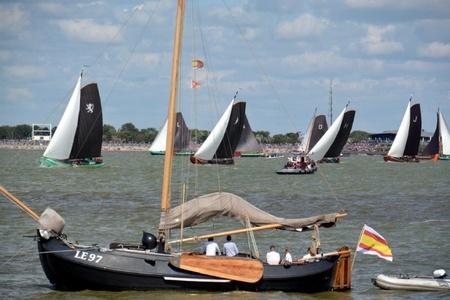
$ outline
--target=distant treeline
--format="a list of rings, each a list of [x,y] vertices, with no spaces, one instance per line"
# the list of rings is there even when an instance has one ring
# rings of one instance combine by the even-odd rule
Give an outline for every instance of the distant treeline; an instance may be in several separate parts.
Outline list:
[[[158,130],[154,128],[138,129],[132,122],[123,124],[118,130],[113,125],[103,124],[103,140],[109,142],[142,143],[152,143],[158,133]],[[299,133],[274,134],[272,137],[269,131],[256,131],[254,133],[256,137],[261,143],[270,144],[294,144],[299,142]],[[21,124],[16,126],[0,126],[0,139],[9,139],[14,140],[27,139],[31,139],[32,133],[32,126],[25,124]],[[193,129],[189,131],[194,142],[200,144],[207,138],[209,131],[203,130]],[[368,138],[369,133],[362,131],[353,131],[350,136],[350,142],[359,142]],[[52,128],[52,134],[53,134],[57,127]],[[49,129],[36,127],[35,130],[40,129]]]

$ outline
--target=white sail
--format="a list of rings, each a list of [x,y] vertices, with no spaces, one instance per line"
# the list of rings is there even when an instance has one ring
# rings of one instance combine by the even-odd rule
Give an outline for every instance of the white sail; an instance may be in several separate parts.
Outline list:
[[[299,151],[306,153],[308,150],[312,132],[315,120],[316,114],[315,112],[309,124],[305,135],[299,148]]]
[[[325,155],[333,143],[340,129],[347,107],[345,107],[342,112],[316,144],[308,153],[307,156],[311,159],[317,161],[322,160]]]
[[[80,75],[77,82],[71,97],[62,117],[58,125],[54,135],[44,153],[44,156],[49,158],[63,160],[69,158],[72,148],[78,124],[79,111],[80,107],[80,95],[81,75]]]
[[[235,100],[233,99],[214,128],[209,135],[205,141],[200,147],[195,154],[194,157],[204,160],[209,160],[213,159],[214,155],[222,140],[226,131],[233,106]]]
[[[409,101],[404,115],[400,125],[399,129],[388,153],[388,156],[397,157],[402,157],[404,156],[404,152],[408,137],[409,132],[410,120],[410,115],[411,101]]]
[[[442,148],[442,155],[446,155],[446,156],[450,155],[450,134],[449,129],[445,120],[444,117],[440,111],[439,114],[439,119],[440,129]]]
[[[149,149],[150,152],[164,152],[166,149],[167,128],[167,120],[166,120],[163,127],[162,127]]]

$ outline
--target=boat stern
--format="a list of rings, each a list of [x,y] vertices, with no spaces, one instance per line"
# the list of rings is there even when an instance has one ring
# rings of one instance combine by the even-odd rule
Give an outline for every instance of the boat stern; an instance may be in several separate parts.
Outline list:
[[[337,291],[341,291],[351,289],[352,276],[351,259],[350,261],[351,255],[351,250],[348,246],[344,246],[337,251],[338,258],[337,263],[333,271],[333,277],[332,290]]]

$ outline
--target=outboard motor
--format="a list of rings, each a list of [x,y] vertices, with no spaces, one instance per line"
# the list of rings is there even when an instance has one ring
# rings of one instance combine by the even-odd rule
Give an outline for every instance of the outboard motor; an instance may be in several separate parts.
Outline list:
[[[436,279],[442,279],[446,277],[447,275],[445,270],[443,269],[438,269],[433,272],[433,277]]]
[[[142,241],[142,245],[145,251],[146,250],[151,250],[157,247],[157,243],[158,245],[156,236],[150,233],[143,231]]]
[[[65,224],[64,220],[57,212],[52,209],[48,207],[40,216],[38,221],[39,225],[38,229],[40,234],[42,238],[48,239],[53,236],[61,235],[63,231]]]

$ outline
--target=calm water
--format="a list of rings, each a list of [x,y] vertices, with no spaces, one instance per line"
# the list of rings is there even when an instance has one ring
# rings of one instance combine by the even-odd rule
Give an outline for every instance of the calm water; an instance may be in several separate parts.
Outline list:
[[[2,233],[0,247],[0,294],[2,298],[71,299],[211,299],[292,299],[402,299],[406,297],[416,299],[436,299],[450,297],[450,293],[383,291],[373,286],[369,279],[379,273],[431,274],[434,269],[443,268],[450,272],[450,161],[424,162],[417,164],[404,164],[384,163],[381,157],[356,156],[343,159],[341,164],[320,165],[317,174],[305,176],[280,176],[273,172],[284,163],[283,159],[246,158],[237,160],[233,167],[204,166],[196,168],[189,164],[186,158],[176,158],[173,183],[173,198],[178,202],[182,182],[189,182],[189,195],[212,192],[220,189],[238,194],[257,206],[276,215],[290,217],[303,217],[346,210],[349,215],[334,228],[320,230],[323,251],[332,251],[343,245],[355,247],[362,226],[366,223],[381,233],[389,242],[394,254],[394,262],[390,263],[376,257],[358,254],[353,275],[353,288],[350,292],[336,293],[323,293],[311,295],[279,292],[261,293],[240,292],[220,293],[173,291],[139,292],[98,292],[94,291],[64,292],[52,290],[39,262],[35,241],[25,236],[34,234],[35,223],[6,199],[0,199],[0,228]],[[105,153],[106,167],[99,169],[49,169],[39,168],[37,161],[42,152],[0,150],[0,183],[39,213],[49,206],[62,215],[66,222],[65,232],[71,240],[104,246],[113,241],[139,242],[142,230],[156,232],[159,216],[162,157],[152,157],[145,153]],[[259,250],[264,254],[271,243],[280,247],[289,246],[294,257],[302,256],[310,242],[310,233],[294,233],[274,230],[255,234]],[[208,230],[216,231],[241,227],[238,222],[218,220],[214,223],[185,231],[185,236],[199,234]],[[245,236],[235,237],[244,252],[248,245]],[[185,249],[198,245],[184,245]]]

